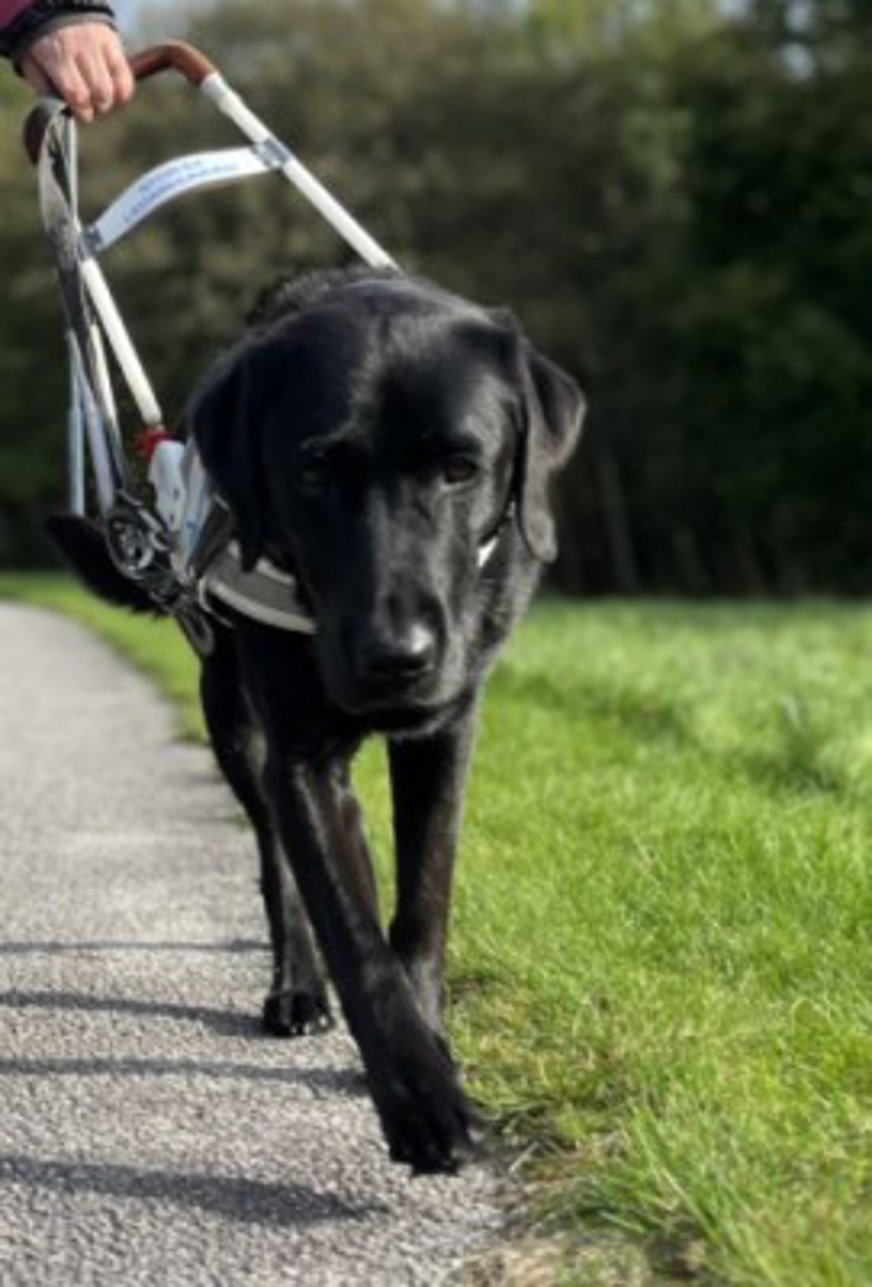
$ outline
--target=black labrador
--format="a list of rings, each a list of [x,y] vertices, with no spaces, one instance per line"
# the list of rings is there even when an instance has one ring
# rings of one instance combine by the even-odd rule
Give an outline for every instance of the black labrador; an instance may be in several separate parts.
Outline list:
[[[242,617],[215,626],[216,648],[203,664],[201,697],[217,760],[256,830],[275,968],[263,1018],[270,1032],[300,1035],[329,1025],[330,1013],[319,948],[361,1055],[392,1157],[420,1171],[453,1170],[469,1146],[473,1121],[443,1034],[445,948],[452,876],[479,694],[498,649],[529,602],[542,566],[557,553],[549,490],[579,436],[584,401],[575,383],[530,346],[507,314],[483,310],[420,279],[366,269],[312,277],[280,286],[233,350],[208,375],[192,401],[188,422],[214,486],[232,510],[244,567],[264,555],[296,577],[317,625],[315,636],[293,635]],[[348,768],[363,739],[374,732],[387,737],[394,812],[397,902],[388,934],[381,930],[371,860]],[[75,520],[60,520],[52,532],[75,568],[103,597],[146,606]]]

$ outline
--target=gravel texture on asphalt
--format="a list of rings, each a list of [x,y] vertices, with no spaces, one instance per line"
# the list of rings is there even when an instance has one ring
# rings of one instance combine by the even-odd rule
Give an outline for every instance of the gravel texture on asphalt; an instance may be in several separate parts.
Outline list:
[[[417,1178],[388,1162],[354,1047],[345,1031],[290,1042],[265,1038],[256,1023],[269,971],[252,838],[205,751],[174,740],[171,714],[145,681],[73,622],[34,609],[0,603],[0,1097],[0,1283],[5,1287],[64,1287],[111,1284],[256,1284],[260,1287],[430,1284],[458,1281],[466,1258],[500,1238],[500,1181],[481,1164],[456,1177]]]

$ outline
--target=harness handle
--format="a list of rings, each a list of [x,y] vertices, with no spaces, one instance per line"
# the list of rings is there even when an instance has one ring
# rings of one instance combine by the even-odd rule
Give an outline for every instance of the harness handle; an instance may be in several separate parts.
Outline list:
[[[166,41],[141,51],[131,57],[129,61],[132,73],[137,81],[142,81],[167,70],[175,70],[185,77],[191,84],[198,88],[207,77],[215,73],[217,69],[201,51],[191,44],[181,41]]]
[[[193,86],[199,89],[207,78],[217,73],[217,69],[203,52],[187,42],[179,41],[166,41],[141,51],[130,58],[130,67],[136,81],[141,82],[167,70],[176,70]],[[37,165],[46,132],[58,111],[68,116],[68,109],[57,99],[50,97],[41,100],[35,105],[25,119],[23,130],[23,142],[31,163]]]

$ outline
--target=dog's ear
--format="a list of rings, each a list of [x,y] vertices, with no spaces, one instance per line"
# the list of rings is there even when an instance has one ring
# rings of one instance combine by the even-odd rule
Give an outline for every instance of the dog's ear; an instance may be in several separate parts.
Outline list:
[[[229,506],[235,522],[243,571],[253,568],[261,554],[264,540],[264,508],[266,500],[261,459],[262,427],[266,401],[259,377],[255,353],[248,347],[230,354],[218,366],[194,395],[187,412],[188,427],[197,445],[203,465],[219,495]]]
[[[518,496],[518,511],[520,530],[531,553],[542,562],[552,563],[557,555],[556,533],[550,492],[556,475],[569,459],[579,438],[586,405],[585,398],[575,381],[551,361],[538,354],[527,342],[523,342],[520,353],[524,417]]]

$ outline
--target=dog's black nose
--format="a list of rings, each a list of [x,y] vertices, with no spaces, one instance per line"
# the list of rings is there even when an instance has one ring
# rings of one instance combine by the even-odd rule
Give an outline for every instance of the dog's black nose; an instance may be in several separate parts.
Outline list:
[[[409,684],[422,678],[433,669],[436,658],[436,639],[434,634],[426,625],[415,623],[404,629],[383,634],[376,631],[370,633],[360,650],[360,670],[363,678],[368,682],[384,685],[389,684]]]

